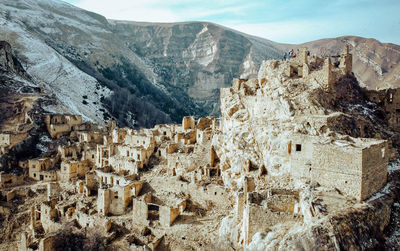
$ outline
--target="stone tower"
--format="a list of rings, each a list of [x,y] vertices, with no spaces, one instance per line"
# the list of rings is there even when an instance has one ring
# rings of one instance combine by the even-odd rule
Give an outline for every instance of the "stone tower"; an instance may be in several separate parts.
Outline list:
[[[345,52],[341,55],[340,60],[340,65],[339,67],[343,69],[344,74],[350,74],[352,71],[352,54],[349,53],[349,45],[347,44],[346,43]]]

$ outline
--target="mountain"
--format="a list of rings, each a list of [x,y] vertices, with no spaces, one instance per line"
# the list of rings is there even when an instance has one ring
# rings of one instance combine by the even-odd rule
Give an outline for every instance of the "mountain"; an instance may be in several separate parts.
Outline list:
[[[182,95],[193,101],[196,109],[187,114],[194,112],[196,115],[219,114],[219,89],[230,85],[233,77],[246,77],[256,74],[258,68],[263,59],[279,58],[282,54],[281,45],[272,42],[251,37],[212,23],[202,23],[198,22],[169,24],[143,23],[112,21],[113,32],[118,35],[132,51],[146,60],[156,74],[159,82],[166,88],[168,93],[176,91],[183,92]]]
[[[280,59],[288,48],[296,48],[300,45],[281,44],[242,33],[213,23],[195,22],[163,24],[159,23],[145,23],[109,20],[97,14],[83,10],[59,0],[2,0],[0,4],[0,40],[5,40],[9,42],[28,73],[36,84],[43,88],[45,93],[54,97],[58,103],[44,107],[46,111],[82,114],[87,121],[99,122],[112,118],[118,121],[119,126],[148,127],[158,123],[180,122],[184,115],[204,116],[209,115],[219,115],[219,89],[231,85],[232,78],[247,78],[255,75],[262,61],[268,59]],[[305,45],[310,47],[311,51],[324,52],[323,47],[327,50],[342,50],[346,42],[363,52],[355,55],[355,74],[365,86],[399,86],[398,67],[400,46],[368,42],[375,49],[376,53],[369,53],[363,42],[364,38],[347,37],[313,42]],[[392,57],[386,57],[390,51]],[[382,76],[378,75],[381,68]]]
[[[277,57],[282,53],[278,46],[268,41],[245,36],[220,26],[207,23],[146,24],[110,21],[101,16],[75,7],[61,1],[45,0],[6,0],[1,2],[1,24],[0,33],[1,39],[9,41],[31,76],[40,83],[49,94],[54,94],[59,102],[58,106],[47,107],[48,111],[80,113],[88,120],[96,122],[112,117],[116,118],[121,126],[150,126],[155,124],[181,120],[182,116],[189,114],[200,116],[219,113],[218,99],[220,87],[229,86],[232,77],[254,73],[263,59]]]

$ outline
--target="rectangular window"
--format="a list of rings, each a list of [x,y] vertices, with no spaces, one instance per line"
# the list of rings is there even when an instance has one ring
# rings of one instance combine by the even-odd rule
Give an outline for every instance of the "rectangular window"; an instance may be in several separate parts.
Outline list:
[[[385,158],[385,148],[382,148],[381,151],[382,158]]]
[[[300,152],[302,149],[302,148],[301,144],[296,144],[296,152]]]

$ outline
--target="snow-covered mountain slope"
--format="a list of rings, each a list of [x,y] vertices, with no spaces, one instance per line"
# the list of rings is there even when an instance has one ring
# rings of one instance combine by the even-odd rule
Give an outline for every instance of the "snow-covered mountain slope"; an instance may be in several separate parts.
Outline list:
[[[103,120],[101,109],[103,109],[100,99],[103,96],[107,97],[112,93],[109,89],[101,86],[96,79],[83,72],[52,48],[46,44],[40,36],[31,31],[27,22],[28,17],[33,17],[31,25],[36,24],[38,25],[50,21],[45,18],[41,19],[44,13],[35,10],[43,3],[64,6],[68,6],[62,2],[42,1],[24,1],[24,3],[16,2],[9,5],[7,1],[2,3],[2,14],[0,17],[0,39],[9,41],[14,47],[23,60],[23,64],[28,72],[32,77],[34,81],[44,88],[45,92],[56,97],[58,104],[53,106],[45,107],[45,109],[51,112],[56,112],[80,114],[87,120],[99,123]],[[87,104],[82,105],[85,95]]]

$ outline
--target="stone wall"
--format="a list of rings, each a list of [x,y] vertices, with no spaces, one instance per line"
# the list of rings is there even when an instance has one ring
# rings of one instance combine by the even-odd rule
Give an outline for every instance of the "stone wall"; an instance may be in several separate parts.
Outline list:
[[[360,201],[365,200],[378,191],[386,184],[387,168],[389,158],[387,142],[379,141],[367,147],[356,147],[340,144],[314,145],[312,156],[312,165],[310,168],[311,180],[315,181],[324,186],[330,187],[334,187]]]
[[[382,143],[371,146],[362,150],[362,163],[363,161],[362,175],[361,200],[366,199],[380,190],[386,184],[388,172],[389,150],[387,142],[382,142]]]
[[[53,161],[50,159],[43,158],[41,159],[32,159],[28,161],[29,175],[29,177],[34,179],[36,180],[40,180],[40,178],[37,174],[41,172],[42,171],[46,171],[53,167]]]
[[[126,135],[125,141],[124,143],[129,145],[136,146],[142,146],[146,148],[148,148],[154,145],[155,142],[153,137],[149,137],[146,135]]]
[[[27,138],[28,134],[26,133],[16,134],[18,133],[0,133],[0,147],[7,147],[10,149],[21,142],[25,139]]]
[[[373,102],[382,106],[386,113],[388,123],[392,130],[400,131],[400,89],[387,89],[383,90],[376,91],[372,90],[368,90],[365,92],[369,100]]]
[[[99,190],[98,188],[97,205],[97,210],[100,215],[108,215],[109,211],[109,207],[111,198],[111,191],[107,189],[104,189],[100,188]]]
[[[172,225],[172,224],[179,215],[180,213],[179,208],[175,208],[168,206],[160,206],[160,212],[159,210],[160,216],[160,224],[165,227],[168,227]]]
[[[24,180],[24,176],[19,176],[15,174],[12,174],[0,173],[0,188],[5,188],[20,185],[22,184]]]
[[[146,225],[148,224],[148,206],[146,202],[137,199],[133,199],[133,210],[132,208],[133,214],[133,222]]]
[[[298,215],[294,213],[295,204],[299,201],[294,195],[286,194],[281,194],[275,193],[274,195],[270,194],[270,190],[261,194],[256,192],[248,193],[247,196],[246,204],[243,211],[243,237],[246,246],[250,242],[254,234],[258,232],[263,232],[269,228],[282,222],[291,222],[301,221],[302,218]]]
[[[71,131],[73,126],[81,125],[82,123],[82,117],[79,115],[70,115],[58,114],[55,114],[51,115],[46,115],[45,118],[45,123],[47,127],[49,133],[52,138],[57,138],[63,135],[68,135]]]
[[[55,245],[55,236],[51,236],[44,238],[40,240],[39,245],[39,251],[52,251],[54,250],[53,245]]]
[[[182,129],[185,130],[191,129],[195,129],[195,118],[192,116],[187,116],[183,118],[182,123]]]
[[[61,167],[59,171],[58,170],[58,175],[59,179],[64,181],[68,181],[75,178],[84,178],[86,173],[91,169],[92,165],[90,161],[86,160],[81,161],[77,161],[69,160],[70,161],[65,161],[61,162]]]

